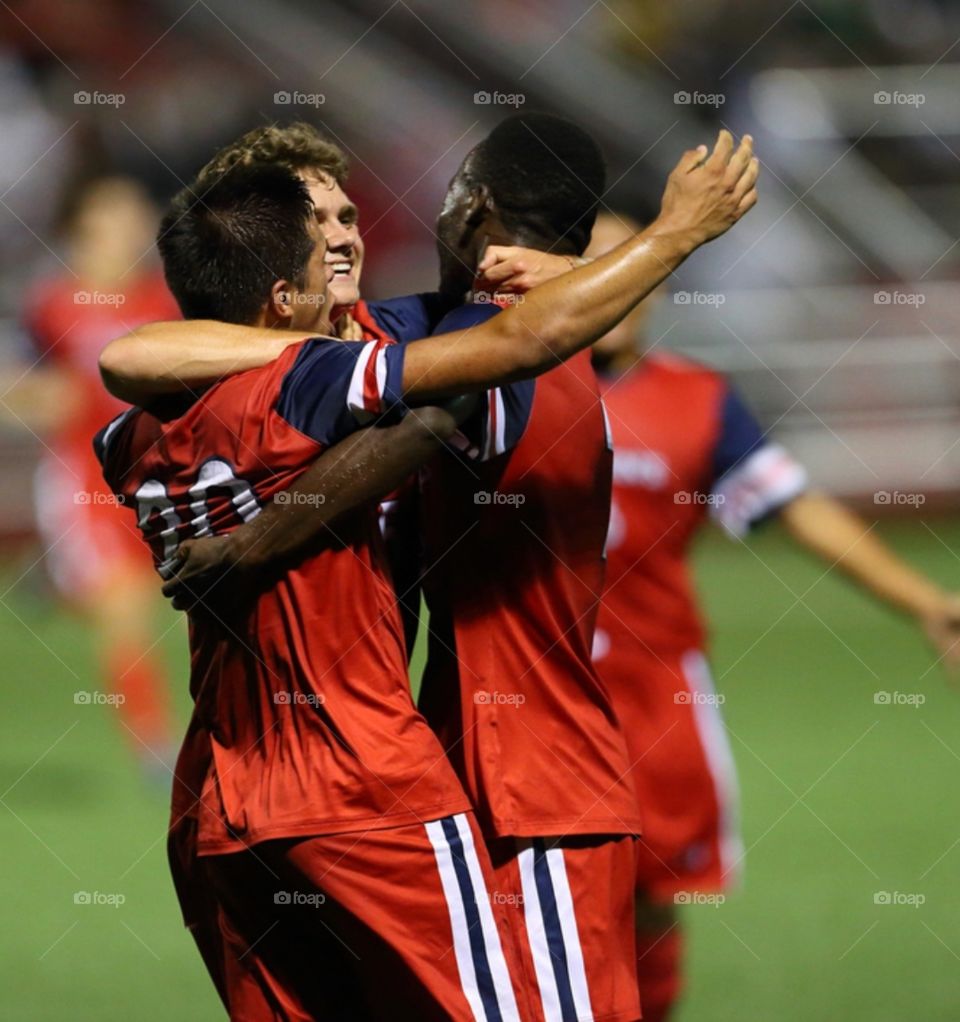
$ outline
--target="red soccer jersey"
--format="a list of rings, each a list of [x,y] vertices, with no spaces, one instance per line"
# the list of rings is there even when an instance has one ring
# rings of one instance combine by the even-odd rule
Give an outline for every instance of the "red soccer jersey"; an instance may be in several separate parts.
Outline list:
[[[705,636],[688,568],[688,557],[692,538],[709,513],[734,535],[742,535],[756,522],[799,493],[805,484],[805,473],[779,445],[766,442],[757,423],[721,374],[670,354],[646,357],[638,367],[619,378],[600,380],[614,442],[613,500],[607,548],[608,568],[604,599],[598,622],[595,652],[603,678],[613,685],[614,672],[629,677],[632,654],[639,647],[655,652],[675,653],[702,648]]]
[[[579,834],[620,834],[640,831],[623,735],[591,660],[591,643],[603,576],[603,546],[608,517],[611,458],[596,381],[586,353],[536,379],[489,392],[476,422],[463,429],[480,461],[446,452],[424,471],[424,587],[431,613],[430,647],[420,704],[447,749],[489,835],[526,837]],[[475,304],[450,314],[437,329],[443,331],[469,326],[497,309]]]
[[[411,701],[401,627],[393,592],[384,571],[375,506],[369,506],[336,528],[342,544],[309,557],[259,596],[248,611],[224,623],[196,616],[191,623],[193,721],[177,768],[173,815],[196,814],[201,855],[232,851],[266,839],[389,827],[464,811],[470,806],[435,737]],[[323,449],[398,401],[404,348],[379,342],[350,343],[319,339],[290,347],[274,364],[226,379],[166,420],[136,409],[115,420],[97,439],[108,482],[134,509],[161,575],[182,538],[228,532],[257,514],[263,502],[290,485]]]

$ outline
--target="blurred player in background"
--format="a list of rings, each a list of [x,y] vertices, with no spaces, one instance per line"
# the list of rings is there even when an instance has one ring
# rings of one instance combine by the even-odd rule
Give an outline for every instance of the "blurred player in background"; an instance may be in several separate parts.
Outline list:
[[[6,399],[22,422],[42,436],[44,448],[36,479],[36,515],[49,569],[59,594],[90,621],[105,687],[120,698],[118,712],[133,751],[148,773],[166,778],[175,746],[168,679],[156,642],[158,605],[155,577],[136,530],[105,485],[91,445],[92,434],[125,406],[103,390],[96,360],[107,341],[136,325],[179,315],[157,266],[152,244],[159,215],[141,186],[133,179],[113,175],[83,182],[75,189],[63,216],[64,272],[36,284],[28,297],[24,317],[38,359]]]
[[[608,540],[608,571],[594,644],[596,665],[615,702],[627,736],[644,823],[637,877],[638,919],[638,971],[645,1021],[665,1020],[680,988],[681,931],[673,901],[680,892],[721,892],[735,879],[742,857],[734,766],[705,655],[706,635],[691,580],[689,558],[694,537],[711,517],[737,540],[767,518],[778,517],[795,541],[833,568],[838,567],[883,602],[909,615],[949,663],[960,661],[960,600],[901,561],[862,520],[826,495],[808,489],[806,472],[782,447],[770,441],[722,374],[670,353],[647,353],[645,330],[656,296],[636,309],[594,347],[593,354],[614,439],[614,492]],[[635,233],[639,225],[625,216],[599,215],[587,255],[598,257]]]

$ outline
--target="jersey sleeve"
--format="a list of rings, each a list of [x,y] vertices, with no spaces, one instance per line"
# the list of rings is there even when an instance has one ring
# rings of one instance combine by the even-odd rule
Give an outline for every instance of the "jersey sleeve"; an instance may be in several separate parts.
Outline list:
[[[391,419],[401,416],[406,410],[402,400],[404,346],[383,341],[347,342],[318,337],[304,344],[294,363],[284,376],[276,404],[276,411],[290,426],[328,447],[375,420]]]
[[[530,417],[535,389],[535,380],[524,380],[491,389],[478,395],[478,407],[467,421],[463,423],[451,443],[471,459],[485,461],[510,451],[522,438]],[[477,304],[462,305],[446,315],[435,329],[434,334],[454,332],[468,329],[489,319],[500,310],[495,304]]]
[[[450,309],[450,303],[435,292],[398,297],[382,301],[368,301],[366,305],[371,316],[378,326],[388,335],[401,343],[428,337],[434,332],[439,322]]]
[[[780,445],[766,440],[755,418],[735,391],[728,388],[724,396],[720,416],[720,426],[713,459],[714,485],[710,506],[712,516],[733,536],[742,537],[755,525],[777,512],[805,489],[808,482],[806,470]]]

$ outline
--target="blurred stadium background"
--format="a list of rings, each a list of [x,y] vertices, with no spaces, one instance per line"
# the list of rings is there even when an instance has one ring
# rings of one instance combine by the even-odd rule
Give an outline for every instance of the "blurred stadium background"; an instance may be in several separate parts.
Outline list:
[[[106,172],[132,175],[161,203],[219,146],[257,122],[303,118],[317,123],[349,152],[367,250],[364,293],[379,296],[431,288],[435,266],[432,223],[447,181],[469,147],[516,106],[571,115],[597,134],[609,158],[611,187],[604,203],[643,216],[655,208],[662,180],[683,149],[711,140],[719,126],[753,133],[766,170],[760,206],[731,237],[691,258],[658,309],[654,337],[732,373],[764,423],[807,464],[817,484],[860,505],[894,546],[944,585],[960,587],[960,399],[960,244],[960,7],[945,0],[702,2],[489,0],[463,8],[440,0],[268,1],[238,6],[220,0],[12,0],[0,3],[0,494],[3,746],[0,750],[0,842],[3,846],[0,1017],[24,1021],[219,1018],[221,1012],[178,914],[164,856],[165,788],[144,783],[108,707],[76,703],[75,692],[99,689],[88,628],[55,602],[36,535],[31,493],[45,435],[6,396],[39,365],[23,324],[25,297],[36,279],[64,267],[56,224],[78,181]],[[960,1002],[960,930],[956,917],[959,799],[952,781],[960,755],[960,708],[914,632],[790,549],[773,529],[746,549],[712,538],[699,551],[700,578],[716,634],[715,661],[742,775],[748,860],[746,888],[720,906],[692,906],[692,985],[681,1019],[956,1019]],[[175,614],[159,609],[155,634],[177,680],[180,717],[186,716],[184,631]],[[925,694],[923,706],[874,702],[877,691]],[[81,892],[106,894],[122,905],[76,903]]]

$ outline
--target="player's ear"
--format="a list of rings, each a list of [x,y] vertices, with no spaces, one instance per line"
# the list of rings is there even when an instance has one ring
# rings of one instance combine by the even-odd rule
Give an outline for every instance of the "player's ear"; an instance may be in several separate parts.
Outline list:
[[[268,317],[276,320],[283,324],[293,318],[293,293],[291,283],[286,280],[278,280],[272,285],[267,309]]]
[[[470,197],[466,211],[465,222],[472,227],[477,227],[486,217],[490,213],[494,211],[495,205],[488,185],[480,183],[472,186],[470,190]]]

